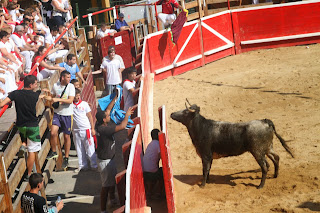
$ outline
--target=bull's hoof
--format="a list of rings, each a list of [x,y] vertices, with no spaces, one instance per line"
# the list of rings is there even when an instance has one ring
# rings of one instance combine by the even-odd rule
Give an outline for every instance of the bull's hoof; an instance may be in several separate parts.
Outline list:
[[[205,187],[205,183],[202,183],[200,186],[200,188],[204,188]]]
[[[262,189],[264,185],[261,185],[261,184],[256,188],[258,189]]]

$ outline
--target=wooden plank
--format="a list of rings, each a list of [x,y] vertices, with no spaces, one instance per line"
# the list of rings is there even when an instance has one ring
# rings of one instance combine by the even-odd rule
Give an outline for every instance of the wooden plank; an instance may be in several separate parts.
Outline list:
[[[22,144],[21,139],[19,134],[15,134],[15,135],[7,147],[4,152],[5,160],[5,167],[8,168],[12,162],[12,161],[16,155],[21,145]]]
[[[7,180],[6,175],[6,169],[9,167],[6,167],[4,161],[4,157],[3,153],[1,153],[0,158],[0,171],[1,181],[0,183],[3,187],[4,195],[2,200],[1,201],[1,205],[3,209],[4,207],[4,212],[11,212],[13,211],[12,206],[12,202],[10,194],[10,190],[9,183]]]
[[[39,159],[40,167],[42,168],[46,159],[47,156],[50,150],[50,148],[51,148],[49,139],[47,138],[42,145],[41,149],[39,153]],[[50,131],[48,134],[49,138],[50,136]]]
[[[21,211],[21,200],[22,194],[26,191],[30,190],[30,184],[29,186],[28,182],[23,182],[20,188],[19,193],[14,203],[13,204],[13,212],[16,213],[20,213]]]
[[[10,176],[9,181],[10,197],[12,196],[14,192],[22,178],[26,170],[27,169],[26,164],[25,158],[20,158],[18,161],[18,162]]]
[[[198,6],[198,2],[197,1],[193,1],[191,2],[185,3],[185,8],[188,9],[193,8]]]
[[[121,213],[125,212],[125,205],[122,206],[114,211],[112,212],[115,213]]]
[[[188,21],[196,19],[199,19],[199,13],[198,12],[194,12],[196,13],[189,14],[187,18]]]
[[[120,205],[124,205],[125,204],[126,190],[126,170],[123,170],[123,171],[117,174],[115,178],[116,179],[116,183]]]

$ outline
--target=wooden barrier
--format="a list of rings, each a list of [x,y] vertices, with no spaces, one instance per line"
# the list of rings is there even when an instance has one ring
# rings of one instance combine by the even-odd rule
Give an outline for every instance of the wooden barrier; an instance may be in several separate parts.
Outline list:
[[[166,194],[168,213],[172,213],[176,212],[175,199],[174,187],[173,182],[173,170],[171,161],[171,157],[169,141],[167,125],[166,116],[165,106],[163,106],[158,108],[160,124],[162,133],[161,131],[159,134],[159,140],[161,156],[162,165],[164,182]]]

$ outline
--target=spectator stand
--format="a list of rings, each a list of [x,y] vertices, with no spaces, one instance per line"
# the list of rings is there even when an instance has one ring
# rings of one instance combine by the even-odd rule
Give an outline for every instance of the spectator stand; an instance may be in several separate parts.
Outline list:
[[[91,25],[88,33],[89,43],[89,49],[91,49],[92,57],[91,62],[94,66],[95,70],[99,69],[103,57],[107,56],[107,50],[110,45],[115,46],[117,55],[118,54],[123,58],[126,69],[127,68],[134,65],[137,69],[139,74],[141,74],[141,65],[142,51],[144,38],[148,32],[152,32],[156,30],[155,28],[151,26],[148,22],[148,17],[145,18],[134,20],[129,19],[128,25],[133,27],[133,33],[128,33],[128,31],[124,31],[116,33],[113,37],[107,36],[98,40],[96,39],[97,25]],[[92,24],[92,16],[97,15],[101,13],[110,13],[116,17],[117,15],[118,8],[133,7],[144,7],[150,4],[134,4],[132,5],[116,5],[115,7],[109,8],[86,15],[83,16],[83,18],[88,18],[90,23]],[[103,90],[104,86],[104,80],[102,75],[94,79],[97,90]],[[148,15],[152,17],[151,9],[148,10]],[[126,19],[130,16],[129,16],[124,18]]]
[[[12,134],[7,134],[9,142],[4,144],[1,148],[0,157],[0,212],[21,212],[20,204],[21,198],[23,192],[30,189],[29,183],[24,180],[26,169],[26,158],[19,158],[16,156],[22,142],[19,133],[14,129],[14,125],[11,125],[13,129]],[[58,151],[59,157],[57,161],[53,160],[45,160],[50,150],[50,133],[49,131],[53,114],[51,109],[46,107],[46,103],[43,102],[43,100],[39,100],[36,106],[36,111],[39,118],[39,124],[42,147],[40,151],[36,156],[35,165],[34,164],[35,171],[44,175],[45,185],[47,184],[54,169],[56,167],[57,170],[61,169],[62,161],[62,155],[61,148],[64,144],[63,133],[59,135]],[[51,89],[54,83],[58,82],[59,76],[57,71],[49,80],[40,81],[40,86]],[[61,35],[54,43],[57,43],[69,27],[73,25],[77,19],[77,16]],[[39,62],[33,66],[30,75],[36,70],[39,65]],[[53,43],[48,49],[44,56],[40,58],[40,62],[44,58],[53,46]],[[6,108],[5,107],[1,109],[1,116],[5,112]],[[46,197],[44,188],[41,192],[42,196]],[[23,83],[21,83],[18,88],[19,89],[23,88]]]

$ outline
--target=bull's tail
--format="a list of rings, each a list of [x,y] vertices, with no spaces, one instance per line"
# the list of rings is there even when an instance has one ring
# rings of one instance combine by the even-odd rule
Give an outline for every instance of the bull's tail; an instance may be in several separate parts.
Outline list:
[[[262,120],[266,123],[271,127],[272,127],[275,134],[280,141],[282,145],[289,154],[294,158],[294,156],[292,152],[291,151],[291,150],[286,143],[286,142],[276,131],[274,124],[271,120],[267,119]]]

